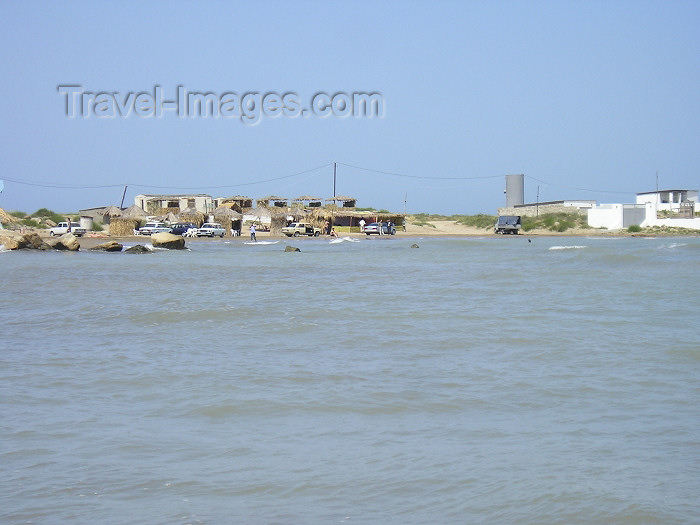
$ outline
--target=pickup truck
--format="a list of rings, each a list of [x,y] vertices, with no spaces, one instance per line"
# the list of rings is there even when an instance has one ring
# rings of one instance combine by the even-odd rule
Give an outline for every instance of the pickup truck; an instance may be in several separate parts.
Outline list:
[[[301,235],[312,236],[316,237],[320,236],[321,232],[320,228],[313,227],[311,224],[298,222],[299,223],[292,223],[287,226],[282,228],[282,233],[289,237],[297,237]]]
[[[60,222],[54,227],[50,228],[49,232],[50,236],[62,235],[69,232],[78,237],[82,236],[86,233],[86,229],[81,227],[78,223]]]
[[[135,235],[151,235],[155,233],[170,232],[170,227],[166,226],[164,223],[152,221],[153,222],[148,222],[142,227],[137,230],[133,230]]]

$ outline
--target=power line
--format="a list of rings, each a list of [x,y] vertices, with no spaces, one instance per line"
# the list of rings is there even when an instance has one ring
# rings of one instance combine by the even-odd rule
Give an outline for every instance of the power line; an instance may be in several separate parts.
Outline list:
[[[634,194],[637,192],[631,192],[629,191],[625,192],[615,191],[601,190],[597,190],[557,184],[546,181],[528,175],[524,175],[529,179],[551,186],[562,188],[588,192],[593,193],[615,194],[622,195],[627,195]]]
[[[348,167],[365,171],[387,175],[408,178],[439,180],[463,180],[486,179],[504,177],[504,175],[470,176],[472,177],[440,177],[416,175],[411,175],[366,168],[338,162],[338,164]]]
[[[68,184],[55,184],[35,182],[26,181],[22,181],[5,177],[4,180],[18,184],[39,187],[51,188],[60,189],[95,189],[104,188],[121,187],[125,184],[97,185],[89,185],[91,186]]]
[[[47,183],[28,181],[24,181],[5,177],[4,180],[18,184],[39,187],[62,189],[98,189],[130,186],[140,188],[165,189],[174,190],[208,190],[232,188],[254,185],[286,179],[309,173],[331,166],[332,162],[314,168],[283,176],[243,183],[218,186],[199,186],[195,187],[175,186],[167,186],[136,184],[127,182],[119,184],[99,185],[85,185],[67,184]]]

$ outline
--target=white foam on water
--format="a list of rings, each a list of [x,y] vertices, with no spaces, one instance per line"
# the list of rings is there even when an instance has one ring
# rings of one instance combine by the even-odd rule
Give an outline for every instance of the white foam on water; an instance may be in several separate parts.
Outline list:
[[[577,249],[581,249],[588,248],[588,246],[582,245],[557,245],[549,248],[549,250],[562,250]]]
[[[330,241],[330,244],[333,244],[345,242],[362,242],[358,239],[355,239],[348,236],[343,237],[335,239]]]

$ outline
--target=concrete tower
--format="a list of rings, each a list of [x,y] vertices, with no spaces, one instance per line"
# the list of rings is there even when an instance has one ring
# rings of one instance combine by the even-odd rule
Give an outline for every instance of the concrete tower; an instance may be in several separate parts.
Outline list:
[[[513,174],[511,175],[506,175],[506,207],[511,207],[518,205],[524,204],[524,174]]]

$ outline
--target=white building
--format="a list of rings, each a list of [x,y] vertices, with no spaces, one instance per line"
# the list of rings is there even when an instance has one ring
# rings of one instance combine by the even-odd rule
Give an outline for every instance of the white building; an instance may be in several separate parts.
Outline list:
[[[588,225],[595,228],[606,228],[612,230],[626,228],[632,225],[641,225],[646,219],[647,212],[645,204],[600,204],[588,210]]]
[[[686,203],[693,202],[696,207],[698,203],[698,190],[661,190],[661,191],[637,193],[636,202],[638,204],[655,203],[657,211],[661,211],[680,212],[681,203]]]
[[[644,227],[662,226],[687,228],[700,230],[700,217],[695,217],[694,211],[698,201],[698,190],[662,190],[664,191],[637,193],[637,204],[601,204],[588,211],[588,226],[599,228],[606,228],[612,230],[626,228],[633,225]],[[668,213],[669,217],[659,217],[659,211]]]
[[[186,209],[191,208],[195,209],[201,213],[208,214],[212,213],[214,206],[212,196],[204,194],[184,195],[142,195],[135,195],[134,204],[150,215],[165,215],[170,212],[177,214]]]

